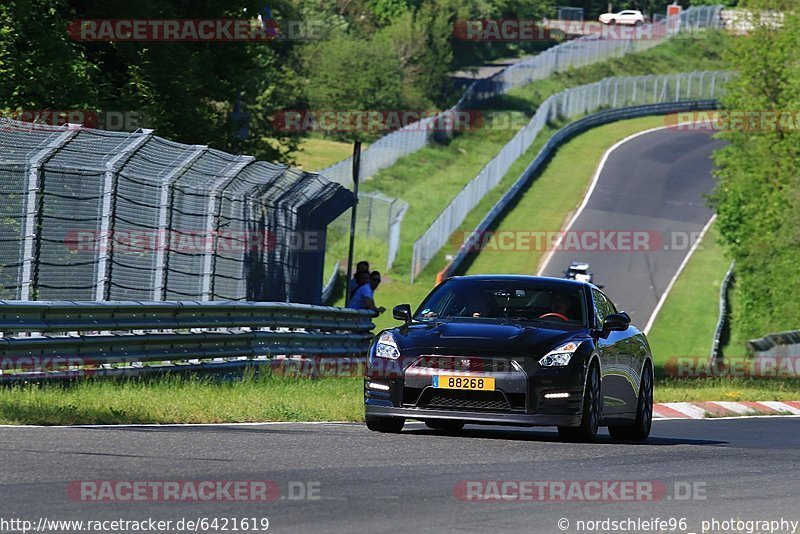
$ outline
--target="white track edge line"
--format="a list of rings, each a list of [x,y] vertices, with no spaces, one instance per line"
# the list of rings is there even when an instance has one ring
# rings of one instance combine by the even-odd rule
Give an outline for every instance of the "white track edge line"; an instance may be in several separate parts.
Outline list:
[[[683,271],[696,250],[705,237],[708,230],[716,219],[716,214],[713,214],[711,218],[707,221],[700,234],[682,261],[676,272],[675,272],[668,285],[660,297],[658,302],[649,319],[643,331],[646,334],[648,334],[653,324],[677,280]]]
[[[593,176],[592,181],[583,199],[582,203],[562,231],[551,249],[547,252],[539,270],[538,269],[537,276],[542,276],[542,274],[547,267],[554,253],[560,244],[564,235],[568,232],[587,205],[591,197],[609,157],[614,151],[624,144],[638,137],[666,129],[670,128],[670,126],[660,126],[635,133],[619,141],[609,148],[603,155]]]

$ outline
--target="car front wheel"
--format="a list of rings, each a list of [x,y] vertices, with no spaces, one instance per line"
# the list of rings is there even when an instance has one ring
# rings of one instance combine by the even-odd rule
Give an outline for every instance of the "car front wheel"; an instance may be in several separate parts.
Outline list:
[[[370,430],[385,433],[400,433],[405,423],[405,419],[401,417],[380,417],[367,415],[365,418],[367,428]]]
[[[584,394],[582,416],[580,425],[577,427],[565,427],[559,426],[558,431],[561,438],[567,441],[578,442],[592,442],[596,437],[602,410],[601,383],[599,369],[596,363],[592,363],[590,367],[587,376]]]
[[[653,405],[653,372],[651,367],[648,362],[642,375],[637,409],[636,418],[633,426],[609,426],[608,431],[613,440],[642,441],[648,437],[651,429]]]

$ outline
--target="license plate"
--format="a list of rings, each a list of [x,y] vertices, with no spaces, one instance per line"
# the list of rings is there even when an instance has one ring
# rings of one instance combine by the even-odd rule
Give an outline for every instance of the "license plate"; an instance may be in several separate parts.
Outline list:
[[[482,378],[463,376],[437,375],[432,377],[432,387],[442,389],[474,390],[487,391],[495,391],[495,379],[491,377]]]

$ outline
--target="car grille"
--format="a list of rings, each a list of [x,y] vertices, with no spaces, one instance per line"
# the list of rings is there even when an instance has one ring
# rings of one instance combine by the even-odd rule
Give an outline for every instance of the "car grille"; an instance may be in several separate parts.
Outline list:
[[[505,358],[449,357],[437,356],[423,356],[413,363],[412,367],[421,369],[438,370],[446,370],[472,372],[483,372],[487,373],[500,372],[518,372],[518,368],[514,366],[511,359]]]
[[[508,402],[501,392],[497,391],[461,391],[428,389],[422,394],[417,403],[417,407],[425,407],[445,409],[502,410],[510,410],[510,406]]]

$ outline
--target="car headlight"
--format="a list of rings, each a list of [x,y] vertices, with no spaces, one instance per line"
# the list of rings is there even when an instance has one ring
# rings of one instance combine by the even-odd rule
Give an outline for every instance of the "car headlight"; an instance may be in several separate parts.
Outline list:
[[[380,336],[375,349],[375,356],[377,357],[396,360],[400,355],[399,350],[392,333],[390,332],[383,332]]]
[[[565,366],[569,363],[571,358],[578,347],[578,344],[574,342],[570,342],[551,351],[539,360],[539,364],[544,367],[556,367]]]

